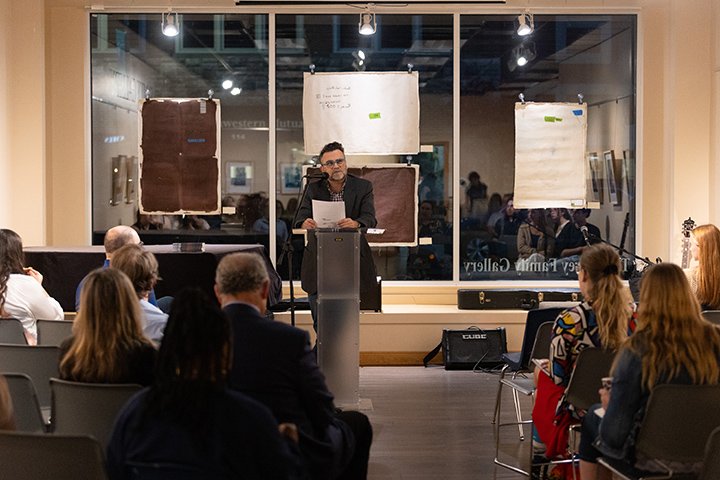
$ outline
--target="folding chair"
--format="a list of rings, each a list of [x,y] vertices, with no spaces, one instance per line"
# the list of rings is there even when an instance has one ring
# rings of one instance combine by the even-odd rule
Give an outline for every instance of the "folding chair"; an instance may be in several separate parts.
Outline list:
[[[547,336],[547,349],[544,344],[538,345],[537,356],[532,357],[538,330],[542,323],[554,321],[563,308],[534,309],[528,312],[522,346],[520,352],[512,352],[503,354],[501,358],[505,365],[502,369],[500,374],[494,414],[492,423],[496,424],[499,420],[501,397],[503,385],[507,385],[506,376],[511,372],[513,381],[518,380],[518,384],[522,383],[522,391],[526,396],[528,382],[522,382],[523,378],[517,376],[530,371],[529,365],[531,358],[547,358],[549,354],[549,345],[550,335]],[[520,439],[524,441],[524,433],[518,393],[516,389],[512,390]]]
[[[46,432],[47,426],[44,421],[38,401],[36,392],[31,379],[28,375],[20,373],[3,373],[8,385],[13,405],[13,410],[17,431],[42,433]]]
[[[63,341],[72,335],[72,330],[73,322],[64,320],[37,320],[38,345],[45,345],[60,346]]]
[[[50,408],[51,400],[49,382],[50,377],[58,377],[59,349],[53,346],[35,346],[0,344],[0,372],[15,372],[27,374],[32,380],[37,393],[39,403],[42,408]]]
[[[24,328],[19,320],[14,318],[0,318],[0,343],[11,344],[27,345]]]
[[[708,321],[714,324],[719,325],[720,325],[720,310],[706,310],[702,312],[703,317]]]
[[[717,480],[720,476],[720,427],[717,427],[711,434],[706,444],[702,470],[698,480]]]
[[[519,394],[529,396],[535,393],[535,386],[532,378],[521,377],[517,377],[517,371],[512,378],[505,378],[504,368],[500,375],[498,396],[496,400],[495,421],[495,436],[496,448],[494,462],[495,463],[518,473],[529,475],[528,473],[512,465],[499,461],[500,435],[500,431],[501,427],[513,425],[518,425],[522,428],[524,424],[532,425],[532,420],[522,420],[519,403]],[[529,356],[530,359],[535,359],[548,358],[552,331],[554,323],[552,320],[541,324],[537,329],[532,352]],[[501,401],[500,390],[503,385],[511,387],[515,404],[517,421],[509,423],[500,423],[499,417],[500,415]],[[521,430],[520,442],[525,439],[521,428]]]
[[[142,388],[139,384],[98,384],[74,382],[51,378],[50,383],[52,394],[52,406],[51,425],[54,433],[63,434],[91,435],[105,448],[109,441],[116,416],[129,398]]]
[[[678,385],[666,384],[656,386],[650,394],[645,414],[635,444],[635,458],[652,459],[664,472],[652,472],[640,470],[627,463],[606,458],[600,458],[599,463],[621,478],[632,480],[639,479],[672,478],[675,473],[670,465],[678,463],[688,465],[703,462],[706,444],[712,433],[720,424],[720,385]]]
[[[0,431],[0,462],[3,480],[106,480],[103,455],[100,445],[93,438],[81,436],[65,436],[20,432]]]

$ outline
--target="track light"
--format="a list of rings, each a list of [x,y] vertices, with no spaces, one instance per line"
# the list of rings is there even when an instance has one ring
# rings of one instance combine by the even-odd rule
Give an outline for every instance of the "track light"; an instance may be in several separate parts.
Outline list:
[[[536,58],[535,46],[533,42],[529,42],[529,43],[517,46],[513,51],[513,56],[510,61],[516,65],[516,66],[523,67]],[[510,68],[511,72],[515,68]]]
[[[222,84],[223,89],[228,90],[232,88],[233,86],[233,81],[229,79],[227,79],[223,81]]]
[[[532,34],[534,31],[534,21],[533,14],[527,12],[520,14],[517,18],[518,25],[517,30],[517,34],[520,36],[526,36]]]
[[[364,35],[372,35],[376,33],[376,18],[375,13],[371,11],[369,5],[360,15],[360,19],[358,27],[359,34]]]
[[[240,94],[242,92],[242,88],[238,87],[235,87],[230,90],[231,95],[235,96]]]
[[[176,37],[179,33],[178,20],[178,16],[177,12],[168,11],[168,12],[162,14],[162,31],[164,35],[170,37]]]

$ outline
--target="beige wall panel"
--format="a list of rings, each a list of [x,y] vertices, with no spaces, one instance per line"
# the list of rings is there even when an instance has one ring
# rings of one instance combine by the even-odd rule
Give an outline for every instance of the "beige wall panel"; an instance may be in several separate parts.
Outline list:
[[[10,225],[11,201],[10,188],[12,184],[12,171],[11,167],[8,125],[9,111],[7,107],[10,95],[9,64],[8,60],[11,36],[9,27],[11,23],[10,12],[11,0],[0,0],[0,226]]]

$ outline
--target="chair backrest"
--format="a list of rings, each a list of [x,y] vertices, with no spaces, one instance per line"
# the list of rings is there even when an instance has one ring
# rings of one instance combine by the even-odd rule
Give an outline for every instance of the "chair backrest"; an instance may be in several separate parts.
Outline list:
[[[601,379],[608,376],[616,353],[614,350],[608,350],[597,348],[586,348],[580,352],[576,361],[575,366],[566,390],[566,401],[579,409],[587,409],[592,405],[599,402],[599,398],[598,391],[602,384]]]
[[[546,321],[538,327],[534,343],[530,357],[532,359],[545,359],[549,357],[550,345],[552,337],[552,332],[554,324],[554,321]]]
[[[565,309],[562,308],[546,308],[542,309],[537,309],[528,311],[521,350],[521,367],[526,370],[531,358],[547,358],[549,354],[549,342],[547,352],[539,357],[531,357],[538,329],[542,324],[550,321],[554,321],[559,314]]]
[[[0,318],[0,343],[13,344],[27,345],[27,340],[24,333],[24,329],[21,322],[17,319],[13,318]]]
[[[63,340],[64,340],[72,335],[72,331],[73,321],[59,320],[37,320],[38,344],[41,345],[45,345],[60,346]]]
[[[52,346],[39,346],[17,345],[0,344],[0,372],[17,372],[27,374],[32,380],[36,390],[40,407],[50,407],[51,401],[49,378],[58,376],[59,348]]]
[[[706,443],[702,470],[698,480],[717,480],[720,476],[720,427],[714,429]]]
[[[707,441],[714,429],[720,426],[720,389],[720,385],[678,385],[666,384],[656,386],[651,393],[636,442],[636,452],[649,458],[686,463],[694,463],[703,461],[704,449]]]
[[[129,384],[98,384],[74,382],[52,378],[50,382],[52,393],[52,411],[51,415],[53,432],[63,434],[89,435],[98,440],[103,448],[107,446],[117,414],[131,396],[141,389],[141,385]]]
[[[98,442],[89,437],[81,436],[65,436],[20,432],[0,431],[0,465],[2,465],[2,479],[7,480],[106,480],[102,450]]]
[[[720,310],[706,310],[702,312],[703,317],[708,321],[717,325],[720,325]]]
[[[13,411],[17,431],[44,433],[46,428],[41,412],[36,393],[32,380],[28,375],[20,373],[4,373],[3,375],[7,381],[11,398],[13,403]]]
[[[228,477],[220,476],[215,472],[211,473],[206,469],[199,469],[195,467],[171,463],[157,463],[125,462],[125,470],[131,480],[164,480],[168,479],[179,480],[204,480],[211,477],[216,480],[222,480]]]

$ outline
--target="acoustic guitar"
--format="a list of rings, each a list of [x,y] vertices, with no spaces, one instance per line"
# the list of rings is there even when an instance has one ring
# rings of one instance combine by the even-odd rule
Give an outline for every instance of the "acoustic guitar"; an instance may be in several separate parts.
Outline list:
[[[690,217],[684,221],[682,225],[682,232],[683,236],[682,243],[682,253],[681,268],[685,269],[689,268],[690,260],[691,262],[690,243],[690,236],[692,231],[696,225],[694,221]]]

